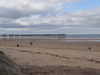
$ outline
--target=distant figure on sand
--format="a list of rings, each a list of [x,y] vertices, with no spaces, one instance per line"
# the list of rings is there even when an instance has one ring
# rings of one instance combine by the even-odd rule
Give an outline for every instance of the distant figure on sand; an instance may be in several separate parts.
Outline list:
[[[17,44],[17,47],[19,47],[19,44]]]
[[[35,41],[35,39],[32,40]]]
[[[30,46],[31,45],[34,43],[30,42]]]
[[[87,48],[90,50],[91,48],[92,47]]]

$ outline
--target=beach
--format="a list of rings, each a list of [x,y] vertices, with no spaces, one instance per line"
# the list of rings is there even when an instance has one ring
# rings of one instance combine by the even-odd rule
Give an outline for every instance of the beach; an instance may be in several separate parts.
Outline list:
[[[18,39],[14,40],[11,39],[7,40],[0,40],[0,50],[4,52],[9,58],[19,65],[23,67],[28,67],[31,69],[32,66],[37,67],[35,66],[41,67],[45,67],[42,69],[47,70],[47,67],[54,69],[56,69],[60,68],[67,69],[64,67],[71,68],[72,68],[72,70],[68,72],[72,72],[74,70],[76,72],[78,72],[74,69],[83,70],[85,70],[90,72],[92,70],[96,70],[97,74],[100,71],[100,42],[88,41],[72,41],[58,40],[60,39],[55,40],[51,39],[52,40],[42,40],[26,39]],[[18,44],[19,44],[19,47],[15,46]],[[87,49],[90,47],[91,47],[91,49]],[[30,42],[32,42],[31,46],[30,43]],[[68,74],[71,75],[75,75],[73,74]],[[59,70],[63,72],[61,69]],[[98,69],[99,71],[97,71]],[[44,75],[43,73],[42,75]],[[51,75],[53,75],[52,73]],[[58,75],[60,75],[59,73]],[[62,75],[64,75],[63,73]],[[83,75],[85,75],[84,73]],[[86,75],[88,75],[87,73]],[[58,73],[58,70],[57,71]]]

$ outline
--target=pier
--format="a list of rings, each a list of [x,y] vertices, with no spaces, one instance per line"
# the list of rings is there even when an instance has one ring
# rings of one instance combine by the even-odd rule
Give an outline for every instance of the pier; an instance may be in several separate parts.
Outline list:
[[[0,37],[0,39],[4,39],[8,40],[13,39],[13,40],[18,39],[65,39],[66,38],[66,34],[1,34]]]

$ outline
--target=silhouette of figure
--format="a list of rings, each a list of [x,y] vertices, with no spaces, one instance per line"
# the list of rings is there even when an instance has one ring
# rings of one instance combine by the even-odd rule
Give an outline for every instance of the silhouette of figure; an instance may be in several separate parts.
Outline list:
[[[32,40],[35,41],[35,39]]]
[[[90,50],[91,48],[92,47],[87,48]]]
[[[19,47],[19,44],[17,44],[17,47]]]
[[[30,42],[30,46],[31,45],[34,43]]]

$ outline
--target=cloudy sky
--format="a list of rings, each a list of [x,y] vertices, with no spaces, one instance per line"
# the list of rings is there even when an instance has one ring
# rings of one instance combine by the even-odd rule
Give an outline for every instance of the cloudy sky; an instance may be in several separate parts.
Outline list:
[[[0,0],[0,34],[15,34],[13,33],[19,34],[28,33],[38,34],[42,33],[43,34],[49,34],[54,33],[54,34],[58,33],[71,34],[100,34],[100,0]]]

